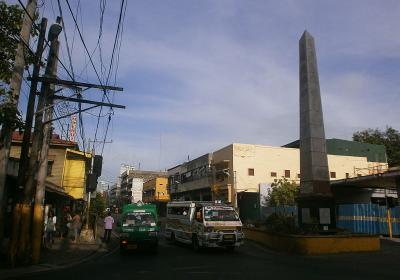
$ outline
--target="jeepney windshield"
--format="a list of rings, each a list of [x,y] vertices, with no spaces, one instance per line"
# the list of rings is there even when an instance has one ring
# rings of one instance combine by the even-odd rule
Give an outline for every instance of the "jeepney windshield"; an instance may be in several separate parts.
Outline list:
[[[205,221],[239,221],[239,217],[237,213],[232,209],[211,208],[210,208],[205,208],[204,211],[204,217]]]
[[[156,222],[154,217],[152,213],[146,212],[131,212],[126,214],[123,220],[123,226],[141,226],[145,225],[150,226],[155,226]]]

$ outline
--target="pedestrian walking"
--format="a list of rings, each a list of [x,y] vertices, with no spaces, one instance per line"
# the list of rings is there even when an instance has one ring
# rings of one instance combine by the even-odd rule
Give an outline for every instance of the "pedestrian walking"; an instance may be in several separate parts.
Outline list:
[[[48,216],[46,226],[45,224],[46,242],[46,247],[51,248],[53,243],[54,243],[54,234],[56,230],[56,224],[57,220],[55,215],[54,217],[53,211],[50,211]]]
[[[68,210],[69,209],[65,209],[64,215],[63,218],[63,224],[61,237],[64,238],[68,237],[71,226],[72,217]]]
[[[110,240],[111,232],[113,227],[114,221],[113,217],[112,217],[110,212],[108,212],[108,213],[104,220],[104,236],[103,240],[108,243]]]
[[[79,214],[80,213],[75,213],[71,221],[71,228],[73,232],[74,236],[74,241],[72,242],[76,243],[78,242],[80,230],[81,228],[81,218]]]

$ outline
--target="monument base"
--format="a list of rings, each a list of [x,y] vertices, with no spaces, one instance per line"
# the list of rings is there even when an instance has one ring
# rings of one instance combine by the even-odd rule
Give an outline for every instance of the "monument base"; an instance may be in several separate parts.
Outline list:
[[[273,250],[305,255],[316,255],[342,253],[366,252],[379,251],[380,249],[380,240],[379,236],[375,236],[356,234],[347,234],[323,235],[303,235],[283,234],[263,231],[263,230],[255,228],[242,228],[246,239],[252,240],[273,249]]]
[[[298,209],[298,217],[299,227],[304,229],[317,230],[321,232],[333,232],[336,228],[336,215],[335,202],[333,196],[327,195],[309,194],[311,195],[302,195],[297,199]]]

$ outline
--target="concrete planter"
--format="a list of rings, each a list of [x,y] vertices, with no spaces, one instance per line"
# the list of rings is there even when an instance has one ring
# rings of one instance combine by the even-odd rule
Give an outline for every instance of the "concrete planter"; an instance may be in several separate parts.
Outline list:
[[[277,251],[282,251],[290,253],[309,255],[338,253],[353,252],[380,251],[380,240],[378,236],[364,235],[338,235],[316,236],[312,236],[294,235],[273,233],[264,231],[257,229],[253,229],[246,228],[244,231],[246,239],[252,240],[257,242]]]

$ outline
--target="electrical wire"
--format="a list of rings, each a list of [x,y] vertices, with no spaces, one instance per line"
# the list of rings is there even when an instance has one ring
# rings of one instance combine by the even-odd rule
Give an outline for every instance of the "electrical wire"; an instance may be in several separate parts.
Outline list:
[[[59,11],[61,19],[61,22],[63,29],[64,38],[66,42],[67,53],[69,61],[71,73],[72,73],[72,79],[75,83],[75,78],[73,66],[71,54],[68,41],[67,33],[63,17],[63,15],[60,0],[57,0],[58,6]]]
[[[106,84],[108,84],[112,69],[113,68],[114,58],[118,43],[118,39],[120,35],[122,23],[123,21],[122,19],[124,18],[126,9],[125,0],[121,1],[120,9],[119,18],[117,26],[117,29],[114,41],[112,54],[111,57],[109,69],[107,77]],[[97,134],[100,120],[100,116],[102,112],[102,107],[101,107],[99,112],[98,117],[96,128],[94,141],[93,146],[95,145],[97,138]],[[105,135],[103,142],[102,152],[103,152],[109,125],[110,121],[110,119],[109,119]],[[110,110],[110,114],[109,118],[111,117],[111,112],[113,112],[112,107]],[[103,94],[102,102],[104,102],[104,96],[108,96]],[[104,93],[106,94],[106,90]]]
[[[69,0],[66,0],[67,5],[72,17],[76,27],[82,43],[87,54],[88,55],[92,66],[98,79],[101,86],[104,87],[104,86],[99,75],[97,70],[95,66],[91,55],[84,40],[83,36],[78,25],[75,17],[73,13],[70,5]],[[108,102],[110,102],[109,99]]]
[[[25,13],[31,20],[33,24],[33,27],[39,31],[40,31],[40,27],[36,24],[34,20],[31,16],[26,9],[26,8],[22,2],[20,1],[22,0],[18,0],[19,3],[23,9]],[[72,78],[72,76],[69,72],[68,70],[58,56],[54,56],[56,57],[58,61],[65,70],[70,77]],[[50,46],[50,42],[45,38],[45,47]]]

